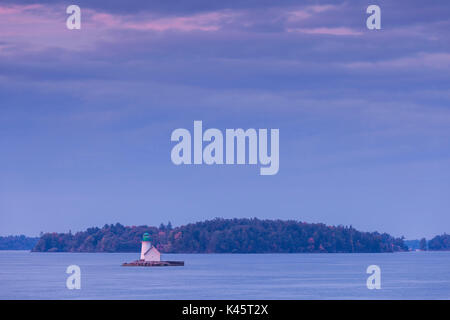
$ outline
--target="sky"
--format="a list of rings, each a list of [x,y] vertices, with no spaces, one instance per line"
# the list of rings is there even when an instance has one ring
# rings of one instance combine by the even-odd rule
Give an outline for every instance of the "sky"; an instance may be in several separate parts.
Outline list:
[[[0,8],[0,235],[79,231],[90,227],[119,222],[125,225],[158,225],[169,221],[175,226],[212,218],[257,217],[263,219],[290,219],[334,225],[351,225],[359,230],[384,232],[412,239],[450,232],[450,3],[446,1],[305,1],[233,0],[227,1],[193,0],[185,1],[89,0],[65,1],[1,0]],[[193,120],[202,120],[204,128],[276,128],[280,130],[280,170],[275,176],[261,176],[255,165],[175,166],[171,161],[171,132],[177,128],[193,129]],[[81,30],[68,30],[66,7],[75,3],[81,7]],[[366,7],[375,3],[381,7],[381,30],[368,30]]]

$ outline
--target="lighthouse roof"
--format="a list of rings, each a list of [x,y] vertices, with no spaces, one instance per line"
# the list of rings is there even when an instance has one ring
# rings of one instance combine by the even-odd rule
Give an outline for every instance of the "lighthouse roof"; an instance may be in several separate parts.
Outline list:
[[[148,233],[144,233],[143,236],[142,241],[150,241],[150,234]]]

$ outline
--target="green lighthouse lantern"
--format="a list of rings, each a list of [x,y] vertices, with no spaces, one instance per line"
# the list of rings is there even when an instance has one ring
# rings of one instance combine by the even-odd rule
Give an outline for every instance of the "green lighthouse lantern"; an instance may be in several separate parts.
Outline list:
[[[142,241],[146,242],[150,242],[150,237],[149,233],[144,233],[143,236]]]

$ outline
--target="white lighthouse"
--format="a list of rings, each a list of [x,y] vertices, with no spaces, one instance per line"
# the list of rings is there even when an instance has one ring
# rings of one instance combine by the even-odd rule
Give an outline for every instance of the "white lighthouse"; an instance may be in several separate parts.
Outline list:
[[[184,261],[161,261],[161,255],[159,251],[151,244],[150,240],[150,236],[148,233],[144,233],[142,240],[140,260],[138,260],[128,263],[123,263],[122,266],[141,266],[145,267],[162,266],[184,266]]]
[[[140,260],[147,261],[145,262],[154,261],[160,261],[160,252],[151,244],[150,240],[150,236],[148,233],[144,233],[142,241],[141,251],[141,255]]]

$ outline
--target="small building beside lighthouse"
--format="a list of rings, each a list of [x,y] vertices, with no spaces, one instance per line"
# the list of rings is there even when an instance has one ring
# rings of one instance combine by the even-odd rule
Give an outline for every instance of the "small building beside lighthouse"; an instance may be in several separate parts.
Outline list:
[[[142,240],[140,261],[141,260],[142,261],[148,262],[153,261],[161,261],[160,253],[152,244],[150,240],[150,236],[148,233],[144,233]]]

